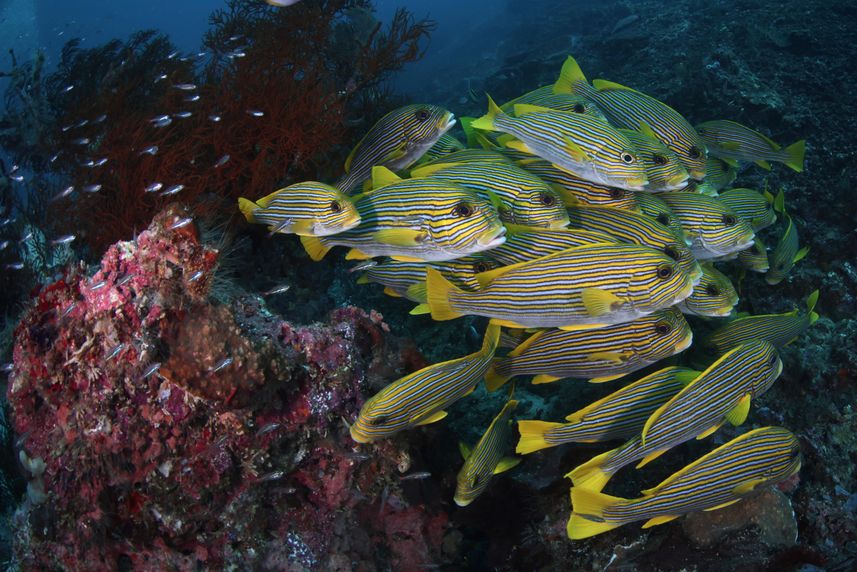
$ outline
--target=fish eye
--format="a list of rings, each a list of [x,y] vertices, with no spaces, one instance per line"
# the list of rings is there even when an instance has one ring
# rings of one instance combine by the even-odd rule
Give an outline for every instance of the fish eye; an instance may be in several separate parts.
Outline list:
[[[626,151],[621,153],[620,157],[622,161],[626,164],[633,164],[635,161],[635,157],[630,153]]]
[[[672,329],[671,325],[662,321],[661,323],[656,324],[655,329],[656,333],[660,335],[665,335],[670,333]]]
[[[474,264],[474,271],[477,273],[481,273],[486,272],[490,269],[488,264],[485,262],[478,262]]]
[[[718,296],[720,293],[720,289],[714,284],[710,284],[706,286],[706,293],[711,296]]]
[[[671,221],[670,222],[670,218],[667,214],[663,213],[657,214],[656,221],[665,226],[669,226]]]
[[[423,122],[427,120],[429,118],[430,114],[428,110],[424,109],[418,109],[414,114],[415,117],[418,121]]]
[[[659,166],[666,165],[667,163],[667,159],[664,155],[656,154],[652,156],[652,159],[654,164]]]
[[[722,216],[722,222],[727,226],[734,226],[738,222],[736,217],[733,215],[727,215],[729,214]]]
[[[339,201],[333,200],[330,204],[330,210],[334,213],[338,213],[342,211],[342,207]]]
[[[585,113],[585,106],[581,103],[576,103],[573,107],[573,111],[580,114]]]
[[[657,274],[658,278],[665,280],[670,278],[673,274],[673,270],[672,266],[666,265],[662,265],[657,270]]]
[[[538,197],[539,201],[542,205],[550,207],[550,206],[554,206],[557,202],[556,197],[548,193],[540,193]]]
[[[702,151],[699,147],[693,146],[688,150],[688,153],[689,157],[693,159],[697,159],[701,157],[702,155]]]
[[[610,197],[617,200],[623,198],[625,195],[625,191],[622,189],[617,188],[613,188],[611,189],[610,190]]]
[[[769,365],[773,367],[776,363],[777,359],[777,355],[772,355],[769,361]]]
[[[465,202],[461,202],[456,205],[453,210],[452,214],[457,217],[462,218],[468,217],[472,215],[474,211],[473,207],[469,203]]]
[[[663,251],[668,256],[674,260],[678,261],[680,259],[680,255],[674,246],[670,245],[665,247]]]

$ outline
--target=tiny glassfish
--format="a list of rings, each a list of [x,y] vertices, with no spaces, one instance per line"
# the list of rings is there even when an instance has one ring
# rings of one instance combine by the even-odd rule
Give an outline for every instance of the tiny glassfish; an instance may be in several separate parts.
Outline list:
[[[271,481],[278,480],[284,477],[286,473],[282,470],[277,470],[279,471],[275,471],[259,476],[256,480],[256,482],[267,482]]]
[[[166,80],[168,76],[167,75],[166,73],[162,73],[156,77],[154,82],[157,83],[161,81]]]
[[[168,126],[172,123],[172,119],[168,116],[165,115],[154,118],[150,120],[152,124],[155,128],[160,128]]]
[[[10,362],[9,363],[5,363],[0,366],[0,371],[7,372],[11,372],[14,368],[14,364]]]
[[[208,116],[209,120],[216,123],[221,121],[222,117],[221,115],[216,114],[212,114]]]
[[[358,264],[348,269],[349,273],[364,271],[374,267],[378,265],[378,261],[371,259],[369,259]]]
[[[102,185],[100,184],[89,184],[91,185],[87,185],[82,188],[83,191],[89,193],[94,193],[98,192],[102,189]]]
[[[73,90],[75,86],[72,84],[65,86],[62,90],[61,89],[62,93],[67,93]]]
[[[87,145],[90,143],[90,139],[86,137],[83,137],[72,140],[72,144],[79,145],[84,146],[82,145]]]
[[[178,50],[174,50],[169,54],[167,55],[166,59],[171,60],[177,57],[179,53],[179,51]]]
[[[111,349],[105,357],[105,361],[109,361],[118,355],[127,347],[127,343],[119,343]]]
[[[301,0],[265,0],[269,5],[277,7],[286,7],[296,4]]]
[[[106,280],[102,280],[98,282],[91,285],[89,289],[93,291],[99,290],[103,288],[107,285],[107,281]]]
[[[190,275],[189,279],[188,277],[188,282],[194,282],[200,279],[204,274],[203,270],[199,270]]]
[[[145,192],[149,193],[156,192],[162,189],[163,188],[163,184],[159,182],[155,182],[150,184],[145,187]]]
[[[23,262],[17,261],[19,262],[6,263],[5,268],[12,270],[20,270],[24,268],[26,266]]]
[[[129,273],[121,277],[116,283],[117,287],[125,285],[133,279],[135,275],[131,273]]]
[[[33,238],[34,234],[32,230],[24,235],[18,240],[19,244],[22,244],[29,241],[29,240]]]
[[[93,124],[98,124],[104,122],[107,118],[107,114],[101,114],[94,119],[92,121]]]
[[[419,471],[417,472],[411,473],[400,477],[400,481],[418,480],[422,480],[431,477],[432,473],[427,471]]]
[[[178,83],[180,84],[175,84],[172,86],[176,89],[184,91],[192,91],[197,89],[197,85],[193,83]]]
[[[139,379],[143,379],[147,378],[158,371],[161,366],[161,362],[154,362],[147,367],[141,375]]]
[[[245,111],[253,117],[258,117],[256,118],[262,117],[264,116],[264,112],[259,110],[249,109]]]
[[[181,112],[177,112],[172,115],[174,118],[178,118],[182,119],[191,117],[192,116],[192,112],[188,111],[179,111]]]
[[[216,169],[221,167],[227,163],[230,159],[230,155],[229,154],[225,154],[215,163],[214,168]]]
[[[24,176],[19,174],[15,175],[10,175],[10,177],[9,178],[16,182],[23,182],[24,180]]]
[[[94,167],[98,167],[102,166],[107,163],[109,159],[105,157],[97,159],[93,162],[91,166]]]
[[[2,251],[4,250],[11,244],[9,240],[2,240],[4,241],[0,242],[0,251]]]
[[[282,426],[279,422],[271,422],[266,424],[259,428],[259,429],[256,433],[256,437],[260,437],[277,430]]]
[[[73,234],[67,234],[69,235],[64,235],[53,240],[50,242],[54,245],[59,245],[68,244],[74,241],[77,237]]]
[[[186,217],[178,219],[168,227],[168,230],[174,230],[179,229],[192,223],[194,219],[191,217]]]
[[[277,286],[266,291],[262,293],[262,297],[266,297],[287,292],[290,288],[291,285],[285,284],[283,285]]]
[[[199,94],[195,94],[185,97],[184,100],[186,102],[195,102],[200,100],[201,96]]]
[[[142,155],[147,154],[153,156],[157,153],[159,148],[158,145],[154,145],[147,147],[138,154]]]
[[[229,366],[234,362],[234,358],[228,357],[223,359],[219,362],[213,367],[208,371],[211,373],[216,373],[224,369]]]
[[[180,192],[184,189],[184,184],[176,184],[169,187],[161,193],[161,196],[167,196],[174,195]]]

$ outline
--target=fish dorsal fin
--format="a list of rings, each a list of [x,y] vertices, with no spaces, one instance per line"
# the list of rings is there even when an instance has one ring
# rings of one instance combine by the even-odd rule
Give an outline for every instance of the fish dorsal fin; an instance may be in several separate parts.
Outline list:
[[[447,412],[441,410],[412,420],[412,424],[417,426],[430,424],[441,420],[447,416]]]
[[[629,91],[639,93],[638,91],[618,83],[606,80],[600,79],[596,79],[591,83],[595,89],[600,92],[605,91],[616,90]]]
[[[518,465],[522,461],[521,457],[503,457],[497,465],[494,470],[494,474],[499,474],[509,470]]]
[[[459,443],[459,450],[462,456],[465,461],[469,458],[472,452],[472,448],[461,440]]]
[[[516,117],[520,117],[528,114],[535,113],[553,112],[556,113],[556,110],[555,110],[542,106],[530,104],[515,104],[513,107],[514,113]]]
[[[585,288],[581,294],[583,304],[588,314],[593,317],[599,317],[614,311],[624,303],[619,297],[609,291],[598,288]]]
[[[554,85],[552,90],[554,94],[569,94],[575,92],[574,85],[580,83],[586,83],[587,80],[579,65],[572,56],[568,56],[565,61],[562,67],[558,78]]]
[[[644,121],[639,122],[638,131],[649,138],[657,139],[657,136],[650,126]]]
[[[389,169],[380,165],[372,166],[372,174],[371,178],[372,182],[372,188],[377,189],[402,181],[402,178],[397,175]]]
[[[515,357],[519,356],[523,353],[537,340],[544,335],[545,331],[544,331],[533,334],[517,346],[511,351],[506,355],[509,357]]]
[[[750,410],[751,396],[749,393],[742,397],[736,407],[729,411],[725,416],[726,420],[734,426],[740,426],[746,419]]]

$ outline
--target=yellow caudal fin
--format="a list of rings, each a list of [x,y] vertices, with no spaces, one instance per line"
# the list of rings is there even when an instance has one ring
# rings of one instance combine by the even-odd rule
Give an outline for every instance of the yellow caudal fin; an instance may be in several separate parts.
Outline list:
[[[331,248],[331,246],[324,245],[318,237],[310,236],[300,236],[301,242],[310,258],[315,261],[321,261]]]
[[[625,523],[619,522],[606,522],[604,514],[606,508],[625,502],[625,499],[578,487],[572,487],[571,492],[572,513],[567,526],[567,533],[569,538],[575,540],[591,537],[616,528]]]
[[[579,466],[567,474],[566,477],[571,479],[575,487],[580,487],[599,492],[605,487],[612,475],[604,471],[602,467],[611,455],[613,451],[608,451],[591,459],[587,462]]]
[[[578,93],[580,87],[584,85],[588,87],[587,80],[579,65],[572,56],[568,56],[565,61],[562,67],[558,78],[553,87],[553,93],[558,94],[562,93],[567,94]]]
[[[433,319],[439,321],[450,320],[462,316],[463,314],[453,309],[450,299],[450,295],[463,292],[445,278],[439,271],[433,268],[427,268],[426,291],[427,302]]]
[[[255,203],[248,199],[242,197],[238,199],[238,203],[239,209],[249,224],[259,224],[255,217],[255,211],[260,207]]]
[[[497,372],[497,368],[498,362],[503,361],[499,358],[495,358],[489,368],[485,375],[486,389],[490,392],[495,391],[503,386],[512,376],[508,375],[504,375]]]
[[[493,100],[490,96],[487,96],[488,102],[488,112],[481,117],[472,121],[470,125],[471,129],[478,129],[490,131],[495,130],[495,122],[498,117],[504,115],[502,111]]]
[[[555,446],[546,442],[545,437],[547,431],[563,426],[560,423],[548,422],[537,420],[519,420],[518,427],[521,436],[516,448],[516,453],[523,454],[528,454],[536,451]]]
[[[800,140],[785,148],[784,151],[789,158],[783,163],[798,172],[802,172],[804,167],[805,145],[805,140]]]

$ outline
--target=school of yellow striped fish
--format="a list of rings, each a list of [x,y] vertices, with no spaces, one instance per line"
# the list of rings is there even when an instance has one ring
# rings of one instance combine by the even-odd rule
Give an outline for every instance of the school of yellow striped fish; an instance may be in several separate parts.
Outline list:
[[[706,454],[632,500],[601,493],[613,475],[631,463],[640,468],[687,441],[712,435],[724,424],[743,425],[753,402],[773,385],[784,369],[777,350],[795,339],[817,320],[818,290],[807,296],[806,307],[782,314],[754,315],[737,314],[738,291],[727,273],[762,272],[768,284],[777,285],[808,252],[786,207],[784,194],[731,186],[743,169],[755,165],[770,171],[772,161],[802,172],[805,146],[802,140],[784,148],[756,130],[729,120],[710,120],[694,127],[677,111],[652,97],[609,80],[588,81],[577,62],[569,55],[553,85],[543,86],[499,106],[488,96],[486,114],[477,118],[458,118],[438,105],[410,104],[383,116],[351,151],[337,184],[312,181],[294,184],[255,201],[240,198],[239,207],[248,222],[266,225],[272,234],[297,234],[311,259],[320,260],[335,246],[347,247],[346,260],[357,260],[358,283],[380,285],[386,294],[415,302],[412,314],[427,314],[437,321],[477,315],[488,319],[482,348],[473,354],[429,366],[395,381],[367,400],[349,428],[354,441],[363,445],[445,418],[448,409],[484,383],[489,392],[508,384],[508,400],[473,447],[464,444],[454,501],[465,507],[489,487],[492,476],[516,467],[527,454],[567,444],[617,441],[621,444],[570,470],[571,510],[567,531],[570,539],[583,539],[635,521],[647,528],[699,510],[712,510],[737,502],[756,488],[782,481],[800,470],[801,458],[797,437],[782,427],[762,427],[745,433]],[[618,385],[611,393],[559,421],[515,419],[514,385],[523,376],[539,385],[569,378]],[[688,349],[694,343],[708,358],[705,366],[655,365]],[[779,222],[783,229],[778,244],[769,252],[756,232]],[[448,133],[458,123],[466,142]],[[691,324],[701,324],[696,341]]]

